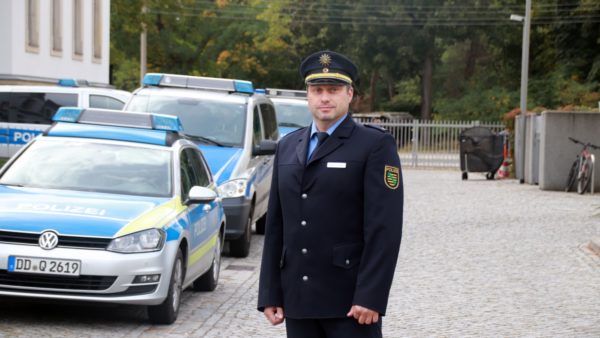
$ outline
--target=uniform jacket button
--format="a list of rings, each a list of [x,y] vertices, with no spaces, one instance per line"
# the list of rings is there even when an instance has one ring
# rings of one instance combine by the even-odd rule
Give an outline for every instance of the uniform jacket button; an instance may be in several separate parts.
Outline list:
[[[302,199],[305,199],[309,196],[305,193],[303,193],[301,196]]]
[[[303,275],[302,280],[306,282],[306,280],[307,282],[309,278],[308,277],[308,276],[304,276]]]
[[[348,259],[347,258],[345,262],[347,266],[348,265],[350,264],[350,260]]]
[[[300,251],[304,254],[305,254],[309,251],[305,248],[304,248]]]
[[[303,220],[302,222],[301,220],[301,225],[304,226],[306,226],[307,222]]]

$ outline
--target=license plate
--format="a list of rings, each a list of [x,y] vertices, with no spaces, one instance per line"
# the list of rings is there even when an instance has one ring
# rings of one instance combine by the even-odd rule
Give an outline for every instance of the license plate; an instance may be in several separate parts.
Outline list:
[[[76,276],[80,276],[81,265],[81,261],[75,260],[52,259],[31,257],[9,256],[8,261],[8,272],[19,272],[41,274],[59,275]]]

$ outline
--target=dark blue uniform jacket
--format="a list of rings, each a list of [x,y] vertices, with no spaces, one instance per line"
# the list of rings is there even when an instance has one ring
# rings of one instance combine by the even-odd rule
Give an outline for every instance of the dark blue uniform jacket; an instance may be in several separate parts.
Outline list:
[[[258,309],[262,312],[266,306],[282,306],[286,317],[293,318],[344,318],[352,305],[360,305],[375,310],[384,315],[399,251],[402,229],[403,203],[403,189],[400,163],[394,138],[382,129],[356,124],[349,115],[325,142],[316,149],[310,160],[306,163],[310,128],[303,128],[286,136],[279,142],[274,165],[259,286]]]

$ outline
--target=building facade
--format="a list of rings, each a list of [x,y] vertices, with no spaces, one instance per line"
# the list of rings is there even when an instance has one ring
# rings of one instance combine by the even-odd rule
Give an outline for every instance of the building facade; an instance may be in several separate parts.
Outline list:
[[[2,0],[0,4],[0,40],[3,46],[0,50],[0,84],[41,84],[56,83],[57,79],[66,78],[85,79],[91,84],[109,86],[109,42],[110,20],[110,0]]]

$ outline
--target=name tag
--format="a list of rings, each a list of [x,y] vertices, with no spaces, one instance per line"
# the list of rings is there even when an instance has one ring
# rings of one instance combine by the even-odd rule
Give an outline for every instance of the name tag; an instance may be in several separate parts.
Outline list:
[[[327,168],[346,168],[346,163],[344,162],[328,162],[327,164]]]

